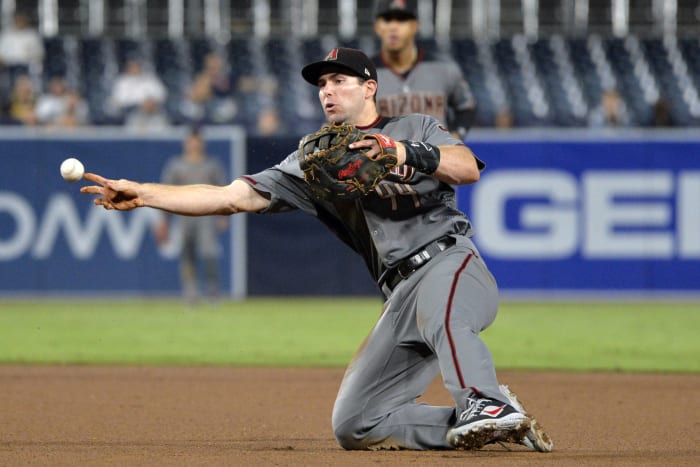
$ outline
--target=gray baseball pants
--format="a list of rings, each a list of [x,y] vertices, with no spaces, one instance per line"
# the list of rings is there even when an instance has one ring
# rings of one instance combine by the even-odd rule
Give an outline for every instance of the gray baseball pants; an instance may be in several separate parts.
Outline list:
[[[446,388],[451,394],[459,411],[465,408],[467,395],[474,389],[484,395],[502,400],[491,354],[478,334],[493,322],[497,314],[498,294],[496,283],[469,237],[458,237],[455,245],[437,255],[425,265],[399,284],[388,295],[382,315],[348,367],[335,402],[332,419],[334,433],[340,445],[346,449],[448,449],[452,447],[446,442],[446,433],[456,420],[456,407],[442,407],[415,403],[439,372]]]

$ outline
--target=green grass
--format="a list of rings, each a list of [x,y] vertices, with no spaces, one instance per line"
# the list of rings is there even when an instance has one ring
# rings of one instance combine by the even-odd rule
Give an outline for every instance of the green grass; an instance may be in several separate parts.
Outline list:
[[[218,306],[202,306],[192,310],[175,301],[157,300],[89,301],[85,300],[37,301],[6,301],[0,304],[0,363],[65,364],[127,364],[285,366],[345,366],[378,317],[382,306],[377,299],[253,299],[242,303],[226,302]],[[482,335],[492,351],[498,369],[535,369],[700,372],[700,340],[696,337],[700,324],[700,303],[517,303],[505,302],[495,324]]]
[[[643,303],[503,303],[495,324],[481,335],[491,348],[498,367],[552,369],[642,371],[700,372],[700,340],[697,335],[700,325],[700,303],[681,302],[675,303],[647,302]]]

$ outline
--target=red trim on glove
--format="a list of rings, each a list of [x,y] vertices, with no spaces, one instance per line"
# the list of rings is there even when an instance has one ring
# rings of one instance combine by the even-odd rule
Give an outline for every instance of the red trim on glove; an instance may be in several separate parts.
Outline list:
[[[371,135],[374,136],[383,149],[390,148],[396,148],[396,141],[392,139],[392,138],[386,135],[379,133],[378,133]]]

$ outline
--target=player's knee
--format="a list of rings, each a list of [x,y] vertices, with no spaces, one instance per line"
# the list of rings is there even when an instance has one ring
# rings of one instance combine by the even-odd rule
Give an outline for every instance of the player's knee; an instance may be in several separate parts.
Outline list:
[[[332,417],[332,426],[335,437],[341,447],[348,450],[366,449],[363,440],[367,430],[361,423],[363,418],[357,409],[356,401],[349,401],[344,398],[340,398],[335,401]]]
[[[361,422],[363,417],[357,416],[339,423],[334,418],[333,423],[333,428],[334,434],[338,443],[343,449],[350,450],[362,450],[367,449],[370,444],[366,438],[368,429]]]
[[[364,411],[360,408],[367,406],[366,401],[358,400],[353,397],[339,397],[335,402],[332,415],[332,428],[337,441],[341,447],[347,450],[365,450],[373,448],[386,437],[377,431],[383,420],[387,417],[387,413],[376,411]]]

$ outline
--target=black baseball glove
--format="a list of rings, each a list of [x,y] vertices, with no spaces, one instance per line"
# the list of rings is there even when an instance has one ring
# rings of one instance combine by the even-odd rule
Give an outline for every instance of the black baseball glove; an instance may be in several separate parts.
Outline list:
[[[317,197],[326,200],[353,200],[369,194],[397,163],[396,146],[394,140],[385,135],[364,133],[351,124],[326,124],[316,132],[306,136],[300,141],[297,157],[306,182]],[[347,145],[366,138],[373,138],[379,143],[380,153],[369,158],[367,148],[350,150]]]

